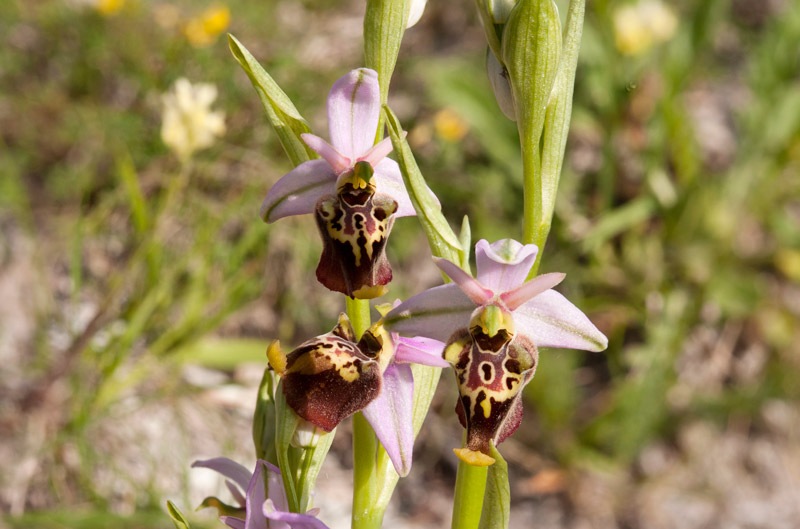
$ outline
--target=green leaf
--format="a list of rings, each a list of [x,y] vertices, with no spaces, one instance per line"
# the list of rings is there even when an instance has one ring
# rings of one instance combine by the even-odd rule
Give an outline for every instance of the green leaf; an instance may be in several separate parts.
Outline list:
[[[128,200],[131,213],[131,217],[137,236],[143,237],[147,231],[150,223],[150,216],[147,208],[145,199],[140,186],[139,179],[129,153],[126,152],[117,159],[117,174],[125,191],[125,195]]]
[[[495,23],[492,11],[492,2],[488,0],[476,0],[478,11],[485,33],[488,45],[492,53],[500,60],[501,56],[501,43],[502,25]]]
[[[585,0],[571,0],[567,15],[566,27],[558,72],[549,103],[546,110],[542,142],[541,176],[542,196],[552,198],[543,203],[542,218],[551,219],[553,214],[571,118],[574,83],[580,48],[585,8]]]
[[[368,0],[365,14],[363,30],[364,38],[365,66],[376,71],[378,75],[382,104],[386,104],[388,96],[388,90],[407,23],[409,7],[409,0]],[[381,126],[378,134],[382,133]]]
[[[510,504],[510,491],[508,475],[508,465],[496,448],[492,444],[490,456],[495,459],[495,463],[489,467],[484,502],[479,529],[505,529],[509,528]]]
[[[266,460],[278,466],[275,438],[276,412],[275,407],[274,390],[276,383],[274,372],[267,367],[264,371],[259,387],[252,427],[253,440],[257,458]]]
[[[299,135],[310,132],[308,124],[298,111],[290,99],[252,55],[234,36],[229,34],[228,38],[231,51],[250,79],[260,98],[270,122],[275,130],[284,149],[292,162],[296,166],[303,162],[316,157],[315,153],[305,145]]]
[[[276,430],[275,443],[278,465],[281,471],[290,512],[306,512],[310,505],[312,491],[323,462],[331,446],[336,430],[320,436],[316,446],[312,448],[298,448],[291,444],[301,420],[288,405],[285,400],[283,392],[279,386],[275,394],[275,426]]]
[[[173,502],[168,500],[167,503],[167,511],[174,524],[177,529],[190,529],[189,523],[181,511],[177,507]]]
[[[299,422],[299,418],[288,405],[285,400],[282,389],[278,387],[275,396],[276,422],[275,420],[276,434],[275,439],[278,464],[281,472],[290,512],[306,512],[300,509],[300,496],[297,489],[293,466],[290,461],[290,456],[295,449],[290,445]]]
[[[312,448],[304,449],[300,449],[303,453],[300,459],[302,463],[299,473],[297,484],[300,496],[301,512],[306,512],[311,505],[312,495],[318,475],[335,437],[336,429],[328,433],[321,435],[316,445]]]
[[[464,215],[462,222],[462,225],[459,238],[461,243],[462,252],[462,259],[460,266],[462,269],[471,274],[471,272],[469,260],[472,247],[471,236],[471,229],[468,216]]]
[[[442,214],[441,209],[430,189],[427,185],[419,169],[397,118],[388,106],[384,105],[384,114],[395,153],[403,176],[404,184],[408,192],[420,222],[427,237],[432,252],[435,256],[442,257],[456,263],[461,263],[463,259],[462,243],[452,230]]]
[[[245,362],[266,362],[264,341],[250,338],[223,338],[210,336],[201,338],[182,347],[173,353],[179,362],[200,364],[205,367],[223,370],[230,370]]]

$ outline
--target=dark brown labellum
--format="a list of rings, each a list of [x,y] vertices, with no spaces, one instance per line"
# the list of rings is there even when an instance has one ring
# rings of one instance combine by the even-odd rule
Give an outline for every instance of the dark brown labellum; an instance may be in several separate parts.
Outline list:
[[[460,422],[467,430],[467,448],[486,454],[490,454],[490,441],[498,445],[518,428],[522,419],[521,390],[534,375],[538,354],[536,347],[530,339],[520,335],[511,335],[503,331],[490,338],[479,327],[471,330],[463,329],[452,336],[444,350],[444,358],[453,364],[459,391],[459,398],[456,409]]]
[[[379,363],[363,354],[353,342],[338,335],[340,325],[332,332],[305,342],[287,356],[287,365],[282,377],[282,386],[287,403],[299,416],[326,431],[331,431],[344,419],[365,407],[379,395],[382,381]]]
[[[316,273],[318,280],[331,290],[343,293],[353,298],[370,299],[381,295],[386,291],[385,286],[392,280],[392,271],[385,254],[385,246],[394,221],[394,215],[399,205],[390,196],[374,192],[374,187],[355,188],[348,183],[337,194],[324,197],[317,203],[315,216],[324,247]]]

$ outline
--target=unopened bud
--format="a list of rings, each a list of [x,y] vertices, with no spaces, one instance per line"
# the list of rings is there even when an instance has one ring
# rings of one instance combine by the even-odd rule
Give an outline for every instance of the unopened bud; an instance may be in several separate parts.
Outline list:
[[[291,445],[297,448],[303,448],[308,449],[315,448],[319,442],[321,436],[326,434],[326,432],[312,423],[302,418],[298,417],[298,424],[291,441]]]
[[[406,28],[409,28],[413,26],[418,22],[422,15],[426,6],[427,0],[409,0],[408,10],[409,10]]]
[[[507,69],[500,63],[491,49],[487,49],[487,61],[486,59],[487,74],[493,90],[497,103],[504,115],[513,121],[516,121],[516,113],[513,95]]]

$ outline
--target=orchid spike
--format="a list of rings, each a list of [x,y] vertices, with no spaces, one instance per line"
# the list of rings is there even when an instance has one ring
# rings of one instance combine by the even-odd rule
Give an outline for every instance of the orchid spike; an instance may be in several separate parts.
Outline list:
[[[425,338],[402,338],[396,333],[388,333],[380,320],[363,334],[358,346],[365,354],[376,358],[380,364],[383,374],[383,387],[379,396],[363,409],[362,413],[371,426],[390,458],[397,473],[401,476],[408,475],[412,462],[414,434],[413,427],[413,403],[414,381],[410,362],[435,367],[449,367],[449,363],[442,358],[443,342]]]
[[[558,347],[598,351],[607,347],[607,339],[580,310],[552,288],[563,280],[564,274],[546,274],[525,281],[539,251],[535,245],[524,245],[509,238],[490,244],[484,239],[476,244],[477,279],[446,259],[436,259],[436,264],[455,283],[432,288],[413,297],[396,307],[384,317],[385,323],[392,331],[448,341],[442,356],[454,367],[460,395],[456,408],[460,421],[467,430],[467,447],[455,453],[469,464],[491,464],[490,446],[499,444],[517,429],[522,419],[521,390],[533,377],[538,362],[538,347]]]
[[[226,484],[239,505],[235,507],[227,505],[213,497],[205,499],[200,507],[217,507],[222,522],[232,529],[330,529],[324,523],[317,519],[318,509],[313,509],[304,514],[289,512],[288,503],[280,471],[277,467],[264,460],[257,460],[255,469],[252,473],[240,464],[229,459],[220,457],[207,460],[194,461],[192,468],[206,468],[214,470],[226,477]]]
[[[370,299],[383,294],[392,277],[391,268],[385,256],[385,245],[395,218],[416,214],[404,185],[398,163],[386,157],[393,150],[389,138],[373,145],[377,133],[381,106],[377,72],[363,67],[350,72],[335,83],[330,92],[327,103],[331,143],[313,134],[302,134],[303,141],[321,157],[301,164],[280,179],[270,190],[261,207],[261,218],[267,222],[294,215],[314,213],[325,248],[316,272],[318,280],[328,288],[355,298]]]

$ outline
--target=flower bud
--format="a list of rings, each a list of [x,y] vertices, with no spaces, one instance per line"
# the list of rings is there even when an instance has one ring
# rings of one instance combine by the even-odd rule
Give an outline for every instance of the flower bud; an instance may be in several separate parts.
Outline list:
[[[497,103],[504,115],[513,121],[516,121],[516,113],[513,96],[507,70],[499,61],[491,49],[487,49],[487,58],[486,60],[487,74],[495,96]]]
[[[315,448],[318,444],[322,435],[328,434],[326,432],[310,422],[300,418],[291,441],[291,445],[298,448],[310,449]]]
[[[409,0],[408,12],[408,16],[406,25],[406,29],[407,29],[413,26],[418,22],[422,15],[426,6],[427,0]]]
[[[516,5],[518,0],[488,0],[488,4],[487,7],[495,24],[505,24],[512,10]]]
[[[558,70],[562,36],[560,21],[557,8],[552,0],[520,0],[511,12],[502,36],[501,60],[508,72],[521,134],[523,145],[523,155],[526,148],[538,148],[539,139],[544,122],[545,112]]]

